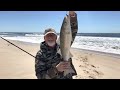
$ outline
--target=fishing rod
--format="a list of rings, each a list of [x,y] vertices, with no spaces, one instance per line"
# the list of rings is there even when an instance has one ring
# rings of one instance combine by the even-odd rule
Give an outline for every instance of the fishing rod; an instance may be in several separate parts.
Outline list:
[[[0,36],[1,38],[9,43],[23,51],[33,57],[36,58],[35,56],[29,53],[16,45],[7,40]]]

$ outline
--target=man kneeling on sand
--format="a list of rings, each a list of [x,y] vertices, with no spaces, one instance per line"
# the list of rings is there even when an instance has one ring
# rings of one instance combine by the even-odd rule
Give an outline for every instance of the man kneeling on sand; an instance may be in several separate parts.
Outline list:
[[[73,79],[72,76],[77,75],[76,71],[72,63],[72,58],[69,59],[71,60],[67,62],[63,61],[62,57],[58,52],[58,51],[60,48],[59,44],[56,43],[57,38],[57,34],[54,29],[50,28],[48,29],[46,29],[44,35],[44,40],[45,41],[41,42],[40,46],[40,50],[37,52],[35,62],[35,67],[36,75],[38,79]],[[77,15],[74,11],[70,11],[69,14],[72,21],[71,22],[71,28],[73,32],[72,31],[72,35],[73,39],[71,40],[74,40],[76,33],[75,31],[78,29],[77,20]],[[64,76],[64,71],[71,68],[72,66],[72,70],[73,69],[75,73],[68,74]]]

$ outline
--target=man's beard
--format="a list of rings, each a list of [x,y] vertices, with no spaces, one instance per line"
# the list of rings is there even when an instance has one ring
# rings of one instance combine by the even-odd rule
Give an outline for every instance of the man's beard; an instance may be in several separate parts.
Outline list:
[[[56,42],[54,41],[47,41],[47,44],[52,47],[53,46],[54,46]]]

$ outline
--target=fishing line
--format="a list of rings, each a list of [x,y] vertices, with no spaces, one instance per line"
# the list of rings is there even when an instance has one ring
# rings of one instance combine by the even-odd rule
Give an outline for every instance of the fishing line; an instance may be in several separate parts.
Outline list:
[[[1,38],[14,46],[26,53],[35,58],[37,58],[35,56],[29,53],[16,45],[7,40],[0,36]]]

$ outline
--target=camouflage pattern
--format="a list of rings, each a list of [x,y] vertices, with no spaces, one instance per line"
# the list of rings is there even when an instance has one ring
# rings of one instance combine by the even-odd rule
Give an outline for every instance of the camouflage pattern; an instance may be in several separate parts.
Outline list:
[[[70,58],[70,61],[72,69],[76,72],[75,73],[69,74],[65,76],[64,77],[63,72],[61,72],[57,71],[56,66],[57,65],[61,62],[59,61],[62,61],[62,57],[61,56],[58,52],[58,51],[60,48],[60,46],[56,43],[55,47],[53,48],[48,46],[45,42],[44,40],[43,42],[41,42],[40,46],[40,50],[37,52],[35,62],[35,67],[36,75],[38,79],[72,79],[73,74],[74,75],[77,75],[76,71],[72,63],[72,58]],[[71,23],[72,34],[73,40],[74,41],[76,35],[78,30],[77,17],[77,13],[75,17],[71,17],[70,19]]]
[[[78,23],[77,18],[77,14],[75,12],[75,17],[70,17],[71,28],[72,32],[72,41],[71,46],[76,36],[78,29]]]

